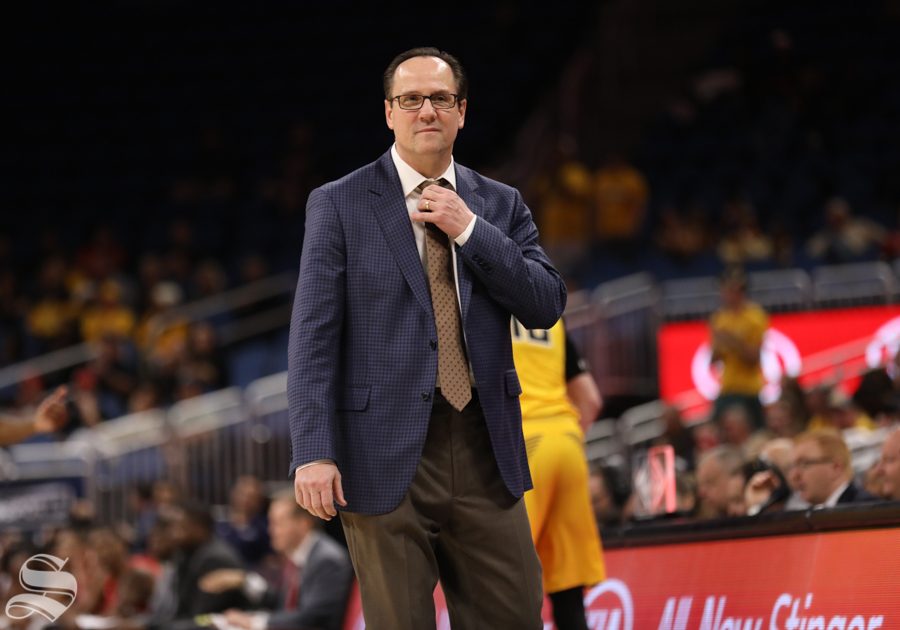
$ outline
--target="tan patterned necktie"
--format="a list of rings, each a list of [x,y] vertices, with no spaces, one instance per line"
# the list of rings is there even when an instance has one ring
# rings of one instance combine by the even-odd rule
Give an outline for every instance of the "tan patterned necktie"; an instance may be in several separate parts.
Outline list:
[[[444,398],[456,409],[461,411],[471,399],[471,388],[468,365],[464,347],[459,307],[452,268],[451,246],[448,235],[438,229],[425,229],[425,249],[428,267],[428,276],[438,338],[438,385]],[[452,189],[451,183],[442,178],[438,180],[425,180],[415,190],[421,194],[425,187],[433,184]],[[437,227],[427,222],[426,227]]]

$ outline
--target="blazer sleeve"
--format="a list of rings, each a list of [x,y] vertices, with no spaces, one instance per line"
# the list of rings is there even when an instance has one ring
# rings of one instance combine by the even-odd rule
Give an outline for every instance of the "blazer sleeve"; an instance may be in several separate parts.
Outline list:
[[[518,191],[514,191],[508,234],[481,216],[475,223],[474,229],[465,245],[459,248],[459,253],[473,273],[487,288],[492,298],[504,307],[528,329],[550,329],[561,316],[565,307],[567,294],[564,282],[538,243],[538,231],[532,220],[531,214]]]
[[[296,466],[319,459],[337,459],[334,447],[334,432],[335,396],[338,375],[340,339],[345,311],[345,285],[346,263],[344,233],[335,204],[323,188],[311,192],[307,205],[306,229],[292,314],[288,350],[288,376],[287,391],[292,449],[292,458],[289,476],[293,477]]]

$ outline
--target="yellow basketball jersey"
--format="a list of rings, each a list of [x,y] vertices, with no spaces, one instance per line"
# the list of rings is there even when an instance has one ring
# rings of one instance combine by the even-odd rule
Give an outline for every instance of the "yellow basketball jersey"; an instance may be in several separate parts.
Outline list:
[[[762,344],[769,323],[767,313],[756,304],[748,302],[740,311],[718,310],[711,317],[711,328],[729,333],[742,341],[754,346]],[[721,393],[726,394],[736,394],[757,395],[764,384],[764,378],[760,361],[749,363],[736,351],[726,348],[722,353]]]
[[[520,401],[524,421],[551,418],[570,419],[578,423],[578,413],[567,397],[565,330],[561,319],[549,330],[534,329],[530,330],[525,328],[513,317],[511,324],[513,354],[515,365],[523,391]]]

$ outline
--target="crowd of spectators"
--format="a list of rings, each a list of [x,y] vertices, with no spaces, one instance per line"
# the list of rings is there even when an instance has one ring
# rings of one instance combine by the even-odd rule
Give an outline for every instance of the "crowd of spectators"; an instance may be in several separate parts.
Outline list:
[[[148,253],[140,257],[138,275],[127,274],[124,255],[105,229],[99,229],[96,238],[71,260],[58,252],[40,264],[33,287],[13,296],[9,303],[17,306],[19,318],[8,323],[4,349],[8,362],[35,357],[84,342],[90,345],[87,362],[58,374],[30,376],[4,393],[7,401],[23,412],[38,402],[45,387],[61,382],[69,382],[74,415],[69,430],[172,402],[226,385],[228,376],[216,339],[215,322],[172,319],[163,327],[161,316],[183,303],[187,296],[193,297],[225,289],[225,275],[212,259],[185,270],[187,277],[178,278],[177,260],[172,253],[161,256]]]
[[[822,196],[815,212],[824,219],[789,229],[763,222],[749,196],[739,193],[708,212],[694,205],[681,210],[670,204],[651,212],[649,206],[653,182],[635,166],[616,157],[593,172],[576,159],[562,161],[554,172],[536,179],[532,194],[542,240],[556,262],[573,278],[588,278],[591,283],[629,272],[647,270],[664,279],[694,275],[711,275],[732,264],[756,270],[836,264],[878,260],[893,261],[900,257],[900,228],[889,221],[857,212],[843,195]],[[894,202],[900,214],[900,198]]]
[[[68,610],[50,628],[117,628],[121,630],[188,629],[206,627],[284,630],[297,627],[339,630],[345,612],[352,582],[352,570],[346,549],[318,527],[314,518],[296,505],[291,487],[266,495],[259,479],[241,476],[233,486],[230,507],[217,511],[183,496],[177,487],[165,481],[135,487],[128,521],[104,526],[88,503],[73,505],[69,522],[62,526],[45,526],[30,534],[7,529],[0,537],[0,605],[26,592],[18,574],[23,564],[39,552],[67,559],[65,570],[73,575],[79,588]],[[0,627],[14,629],[45,627],[45,620],[3,615]],[[213,624],[208,615],[219,613]]]
[[[624,156],[611,156],[603,143],[573,147],[577,142],[561,143],[565,148],[526,194],[539,216],[539,226],[552,244],[565,245],[570,257],[562,260],[584,286],[630,272],[648,270],[664,279],[688,275],[713,275],[726,264],[740,264],[757,270],[897,258],[899,195],[895,174],[900,167],[897,68],[885,60],[898,53],[897,17],[873,1],[852,9],[839,1],[819,3],[759,3],[751,15],[732,21],[692,75],[683,79],[677,92],[663,99],[656,121],[646,126],[636,149]],[[589,86],[569,87],[568,93],[594,94]],[[593,102],[577,104],[589,113]]]
[[[29,221],[0,224],[0,365],[11,365],[87,343],[86,362],[48,373],[25,373],[19,382],[0,387],[0,404],[26,416],[48,388],[65,382],[71,388],[72,420],[65,433],[134,412],[166,405],[232,384],[227,352],[220,335],[223,327],[272,305],[273,300],[287,303],[289,295],[198,319],[185,316],[183,307],[294,268],[302,240],[305,197],[318,178],[309,166],[310,138],[307,126],[291,126],[287,139],[251,193],[238,193],[236,182],[245,180],[219,130],[211,129],[201,137],[195,158],[181,175],[173,178],[156,212],[140,216],[99,212],[88,229],[76,217],[66,218],[31,235]],[[37,244],[25,248],[24,239]]]
[[[900,500],[900,380],[883,369],[867,373],[852,396],[844,392],[841,385],[817,385],[803,389],[796,380],[784,378],[781,398],[765,406],[763,427],[756,424],[751,413],[739,403],[726,407],[718,417],[694,424],[685,423],[676,407],[668,406],[663,413],[664,431],[652,444],[671,446],[675,454],[677,513],[688,519],[715,519],[758,514],[762,512],[828,507],[848,503]],[[591,487],[597,521],[601,528],[620,525],[635,520],[635,498],[631,484],[618,469],[598,465],[593,472]],[[849,444],[868,443],[881,440],[880,455],[872,465],[855,467]],[[898,373],[893,364],[890,373]]]

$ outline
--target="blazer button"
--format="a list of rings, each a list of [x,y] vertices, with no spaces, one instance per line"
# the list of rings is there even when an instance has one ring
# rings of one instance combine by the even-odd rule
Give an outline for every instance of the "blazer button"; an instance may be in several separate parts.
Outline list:
[[[430,401],[432,396],[431,392],[422,392],[421,396],[423,401]]]
[[[437,341],[433,340],[430,340],[429,343],[430,348],[433,350],[437,350],[438,344],[437,346]]]

